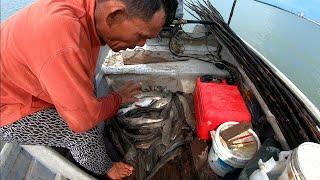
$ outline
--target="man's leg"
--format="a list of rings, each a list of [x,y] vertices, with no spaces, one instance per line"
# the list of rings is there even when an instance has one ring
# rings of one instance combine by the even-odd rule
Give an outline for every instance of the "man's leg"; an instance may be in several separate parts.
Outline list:
[[[60,147],[64,147],[69,149],[73,157],[80,165],[97,174],[105,175],[108,170],[112,167],[112,162],[106,152],[103,136],[104,127],[102,126],[94,128],[84,133],[74,133],[59,115],[55,109],[48,109],[46,110],[40,111],[25,117],[14,123],[0,128],[0,139],[4,141],[21,144],[36,145],[43,145]]]

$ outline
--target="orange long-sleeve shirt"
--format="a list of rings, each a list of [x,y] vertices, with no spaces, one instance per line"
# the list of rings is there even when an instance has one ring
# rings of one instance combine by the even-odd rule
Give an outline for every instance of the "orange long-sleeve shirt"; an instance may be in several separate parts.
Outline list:
[[[71,129],[76,132],[81,132],[86,131],[96,126],[101,120],[110,118],[115,114],[119,107],[121,100],[120,96],[114,92],[101,99],[97,99],[94,94],[94,81],[95,67],[99,51],[100,44],[95,27],[94,20],[94,16],[95,0],[74,0],[70,1],[46,0],[40,0],[21,11],[1,24],[1,55],[0,59],[1,65],[1,90],[0,94],[1,108],[0,126],[4,126],[17,121],[23,117],[46,108],[55,107],[60,115],[68,124]]]

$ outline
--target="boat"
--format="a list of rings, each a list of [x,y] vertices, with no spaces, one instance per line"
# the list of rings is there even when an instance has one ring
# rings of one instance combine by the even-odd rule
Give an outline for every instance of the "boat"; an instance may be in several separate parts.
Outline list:
[[[115,88],[129,80],[140,82],[144,85],[165,87],[172,92],[180,91],[186,93],[194,93],[196,78],[207,74],[218,79],[226,79],[232,83],[237,84],[253,118],[253,123],[258,127],[257,121],[262,124],[266,124],[267,128],[279,143],[284,151],[293,149],[303,142],[310,141],[320,143],[320,113],[318,108],[282,73],[267,59],[244,40],[237,36],[223,19],[217,10],[207,0],[200,3],[187,3],[188,7],[196,12],[200,18],[196,20],[169,20],[170,24],[163,29],[157,38],[148,40],[144,47],[137,47],[132,50],[127,50],[117,53],[101,48],[99,58],[101,66],[96,78],[98,88],[102,79],[106,79],[110,87]],[[93,175],[85,171],[69,160],[64,153],[55,148],[42,146],[18,145],[7,143],[2,146],[0,157],[1,179],[73,179],[77,180],[96,179]],[[202,179],[207,176],[218,179],[208,168],[199,170],[199,164],[207,163],[208,144],[196,139],[190,146],[186,147],[192,155],[192,146],[199,147],[198,154],[188,158],[193,161],[195,167],[185,174],[177,172],[181,179],[195,178]],[[187,23],[197,24],[191,33],[186,33],[180,26]],[[258,118],[254,108],[258,109],[262,116]],[[155,174],[154,179],[158,178],[163,176]],[[229,21],[230,23],[232,12]]]

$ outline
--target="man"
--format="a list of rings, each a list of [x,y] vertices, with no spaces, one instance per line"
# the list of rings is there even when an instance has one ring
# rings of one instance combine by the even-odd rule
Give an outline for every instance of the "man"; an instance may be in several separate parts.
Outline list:
[[[119,179],[131,175],[133,167],[121,162],[112,162],[108,156],[103,141],[103,126],[98,125],[114,116],[121,104],[135,101],[134,97],[139,91],[140,85],[129,83],[118,90],[110,93],[102,98],[96,98],[94,94],[94,83],[95,67],[100,45],[108,45],[112,50],[117,51],[144,45],[146,39],[154,37],[158,34],[165,22],[164,3],[160,0],[71,0],[67,1],[39,0],[1,24],[1,117],[0,127],[1,140],[23,144],[46,145],[64,147],[69,149],[75,160],[87,169],[95,173],[107,176],[112,179]]]

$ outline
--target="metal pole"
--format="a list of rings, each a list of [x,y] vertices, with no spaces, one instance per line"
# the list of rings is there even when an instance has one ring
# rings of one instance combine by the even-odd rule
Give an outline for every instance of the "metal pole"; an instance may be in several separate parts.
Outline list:
[[[231,19],[233,15],[234,10],[237,0],[234,0],[231,11],[229,17],[228,21],[228,25],[230,25]]]

